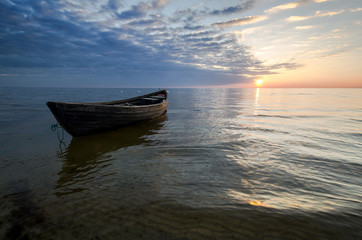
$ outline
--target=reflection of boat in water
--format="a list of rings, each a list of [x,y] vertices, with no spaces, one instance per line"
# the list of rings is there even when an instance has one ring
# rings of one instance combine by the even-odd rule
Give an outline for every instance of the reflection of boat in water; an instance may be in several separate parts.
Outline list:
[[[72,139],[65,152],[62,154],[63,160],[62,170],[58,173],[59,177],[57,185],[57,189],[62,188],[67,188],[65,189],[61,190],[59,194],[64,194],[82,190],[84,187],[80,186],[76,187],[76,182],[82,182],[82,178],[90,173],[96,172],[102,168],[102,166],[106,166],[111,159],[105,154],[115,151],[119,149],[153,142],[146,137],[156,134],[163,127],[163,122],[167,120],[167,115],[165,114],[158,118],[152,119],[146,122],[142,122],[138,124],[129,126],[116,130],[103,133],[85,136],[81,138],[72,138]]]
[[[75,137],[80,136],[87,135],[107,130],[114,129],[132,124],[136,122],[144,121],[150,119],[160,116],[166,112],[168,101],[168,94],[166,90],[162,90],[133,98],[108,102],[90,103],[75,103],[53,102],[47,102],[47,105],[61,126],[71,135]]]

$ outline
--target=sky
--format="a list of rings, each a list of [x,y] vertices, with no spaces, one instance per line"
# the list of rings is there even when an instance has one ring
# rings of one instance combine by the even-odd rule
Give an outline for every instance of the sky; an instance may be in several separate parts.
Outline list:
[[[47,0],[0,0],[0,87],[10,86],[71,87],[148,87],[157,88],[180,87],[357,87],[362,87],[362,0],[180,0]]]

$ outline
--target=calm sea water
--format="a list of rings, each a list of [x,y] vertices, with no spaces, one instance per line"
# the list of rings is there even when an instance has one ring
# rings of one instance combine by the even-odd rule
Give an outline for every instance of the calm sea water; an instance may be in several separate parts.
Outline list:
[[[48,128],[56,121],[44,103],[49,100],[76,101],[98,101],[125,98],[152,91],[154,89],[82,89],[2,88],[0,95],[0,239],[362,239],[362,89],[169,89],[170,98],[167,114],[159,119],[110,132],[79,138],[72,138],[65,133],[64,143],[59,143],[57,133]]]

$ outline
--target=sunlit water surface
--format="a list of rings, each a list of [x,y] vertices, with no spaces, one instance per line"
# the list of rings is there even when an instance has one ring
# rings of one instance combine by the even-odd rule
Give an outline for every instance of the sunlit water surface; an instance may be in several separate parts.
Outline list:
[[[65,134],[63,143],[59,143],[57,133],[48,128],[56,122],[44,102],[51,100],[74,101],[97,101],[121,99],[152,91],[154,89],[76,89],[4,88],[0,92],[0,239],[362,239],[362,89],[169,89],[169,104],[167,114],[158,119],[110,132],[75,139]]]

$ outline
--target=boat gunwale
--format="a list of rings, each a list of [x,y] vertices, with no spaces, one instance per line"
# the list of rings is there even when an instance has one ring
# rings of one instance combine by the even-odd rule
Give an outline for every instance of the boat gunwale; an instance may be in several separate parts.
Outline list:
[[[117,100],[104,102],[88,102],[90,103],[84,102],[78,102],[80,103],[74,102],[67,102],[49,101],[46,103],[52,103],[65,105],[84,106],[100,106],[104,107],[123,108],[147,108],[151,106],[155,106],[163,104],[167,102],[168,100],[168,95],[166,90],[164,89],[165,90],[161,90],[147,94],[130,98],[121,100]],[[123,105],[118,105],[120,104],[129,102],[144,98],[150,96],[154,95],[160,93],[165,93],[165,97],[164,101],[157,103],[145,105],[129,105],[131,106]]]

